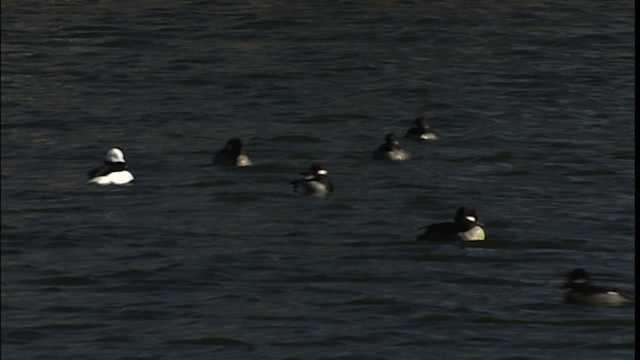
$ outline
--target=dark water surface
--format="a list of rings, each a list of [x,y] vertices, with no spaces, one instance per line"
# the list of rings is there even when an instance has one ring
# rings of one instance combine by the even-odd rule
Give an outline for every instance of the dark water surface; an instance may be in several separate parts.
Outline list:
[[[590,270],[599,282],[633,291],[635,240],[634,169],[634,4],[629,1],[497,1],[245,2],[173,1],[30,2],[2,0],[2,359],[634,359],[635,307],[595,308],[563,304],[565,273],[577,266]],[[421,225],[449,220],[462,204],[476,209],[487,230],[486,242],[462,246],[415,243]],[[402,142],[414,156],[406,163],[373,162],[371,154],[389,131],[402,136],[417,114],[425,114],[442,139],[431,143]],[[100,164],[111,146],[123,147],[136,181],[132,186],[100,187],[82,185],[87,171]],[[337,191],[325,200],[298,196],[287,184],[316,159],[327,163]],[[239,169],[213,168],[210,158],[232,135],[243,138],[256,166]]]

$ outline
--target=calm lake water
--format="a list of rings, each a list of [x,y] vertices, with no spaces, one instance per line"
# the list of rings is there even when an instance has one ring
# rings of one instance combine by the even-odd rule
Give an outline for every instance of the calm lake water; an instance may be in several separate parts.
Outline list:
[[[479,2],[411,1],[290,2],[246,1],[28,2],[9,0],[1,4],[2,40],[2,359],[634,359],[635,347],[635,307],[599,308],[563,304],[565,274],[580,266],[593,273],[596,282],[635,292],[634,3],[629,1],[487,1]],[[416,243],[421,225],[451,220],[459,205],[474,208],[486,225],[487,241],[465,245]],[[401,139],[414,158],[404,163],[374,161],[371,154],[389,132],[402,135],[422,113],[442,139],[424,144]],[[101,164],[107,149],[120,145],[137,182],[129,186],[84,186],[87,171]],[[294,194],[289,183],[317,159],[326,163],[337,190],[325,199]],[[213,167],[212,156],[232,136],[242,137],[256,166],[230,169]]]

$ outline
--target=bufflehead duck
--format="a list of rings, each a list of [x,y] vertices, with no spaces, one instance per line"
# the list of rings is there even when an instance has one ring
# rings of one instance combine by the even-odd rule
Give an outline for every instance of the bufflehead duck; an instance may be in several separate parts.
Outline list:
[[[621,292],[617,290],[593,285],[590,282],[590,275],[583,269],[574,269],[569,275],[568,283],[563,287],[570,288],[569,292],[566,295],[565,302],[573,304],[592,305],[602,305],[615,306],[631,303],[635,300],[632,295]]]
[[[421,116],[421,117],[416,118],[414,122],[416,126],[412,127],[408,130],[404,136],[405,138],[409,138],[419,140],[434,140],[438,139],[436,132],[432,129],[428,125],[425,118]]]
[[[228,140],[225,147],[216,152],[214,158],[214,164],[218,165],[227,166],[239,166],[237,167],[251,166],[252,162],[246,153],[242,141],[238,138],[235,137]]]
[[[405,149],[401,147],[397,138],[393,133],[388,133],[385,138],[386,142],[378,147],[374,152],[373,158],[377,160],[383,160],[402,161],[410,159],[410,153]]]
[[[485,239],[485,234],[482,223],[478,222],[478,217],[475,210],[460,207],[456,212],[453,222],[438,223],[426,226],[425,233],[418,236],[417,240],[426,241],[443,241],[452,240],[479,241]]]
[[[328,172],[326,168],[322,163],[314,162],[310,167],[308,172],[303,172],[304,178],[289,182],[294,186],[294,191],[307,195],[322,196],[330,194],[333,190],[333,186],[328,176]]]
[[[117,185],[126,184],[131,182],[135,179],[132,174],[128,169],[125,160],[123,152],[120,148],[115,147],[106,152],[105,164],[92,170],[88,173],[89,180],[85,183],[90,184],[108,185],[112,184]]]

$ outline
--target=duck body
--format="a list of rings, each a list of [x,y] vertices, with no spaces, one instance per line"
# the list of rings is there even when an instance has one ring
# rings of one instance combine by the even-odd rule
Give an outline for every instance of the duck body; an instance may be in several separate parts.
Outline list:
[[[95,168],[88,172],[88,179],[85,184],[110,185],[120,185],[127,184],[134,181],[134,176],[129,170],[126,164],[123,151],[119,148],[116,147],[109,150],[106,155],[104,164],[102,166]]]
[[[405,134],[404,137],[406,138],[423,141],[428,140],[436,140],[439,138],[435,131],[429,127],[424,117],[419,117],[414,122],[415,126],[410,128]]]
[[[245,150],[242,141],[238,138],[230,138],[227,142],[224,148],[221,149],[215,153],[213,161],[215,165],[226,166],[244,167],[254,165]]]
[[[303,172],[304,177],[301,179],[294,180],[290,182],[294,187],[294,191],[302,194],[322,197],[330,194],[334,191],[333,185],[329,178],[327,169],[323,164],[317,163],[313,163],[310,167],[308,172]]]
[[[571,304],[605,306],[618,306],[633,303],[635,299],[632,295],[619,290],[595,285],[591,283],[590,275],[583,269],[576,269],[569,274],[569,279],[565,287],[570,289],[565,297],[565,302]]]
[[[432,224],[425,227],[425,232],[416,238],[420,241],[453,241],[457,240],[468,241],[480,241],[485,240],[486,235],[483,226],[478,220],[477,214],[474,210],[461,207],[456,212],[454,218],[454,222],[448,222]]]
[[[411,156],[408,150],[404,149],[400,144],[397,138],[393,133],[388,133],[385,138],[385,143],[381,145],[374,151],[373,155],[373,159],[378,160],[404,161],[409,160]]]

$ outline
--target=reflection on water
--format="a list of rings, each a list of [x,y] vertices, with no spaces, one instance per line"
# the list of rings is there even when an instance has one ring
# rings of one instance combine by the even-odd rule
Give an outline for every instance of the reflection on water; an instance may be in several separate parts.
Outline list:
[[[7,2],[2,3],[2,248],[3,358],[139,357],[270,358],[342,357],[423,358],[425,354],[449,358],[531,357],[630,358],[635,348],[632,308],[586,308],[563,305],[565,273],[572,268],[584,267],[614,287],[633,290],[634,149],[633,14],[627,2],[582,2],[580,6],[522,1],[506,4],[375,1],[362,5],[344,3],[322,6],[310,1],[292,4],[181,2],[161,3],[144,1],[127,4],[48,3],[36,7]],[[486,225],[487,240],[479,244],[418,244],[414,240],[423,225],[448,220],[460,205],[477,209]],[[404,134],[417,115],[425,115],[441,139],[428,143],[404,141],[413,158],[400,164],[374,162],[369,157],[386,133]],[[127,187],[82,186],[87,171],[114,145],[124,148],[137,183]],[[316,159],[327,163],[336,191],[325,199],[302,197],[288,184]],[[211,165],[213,152],[232,136],[242,137],[255,165],[245,169],[224,169]]]

